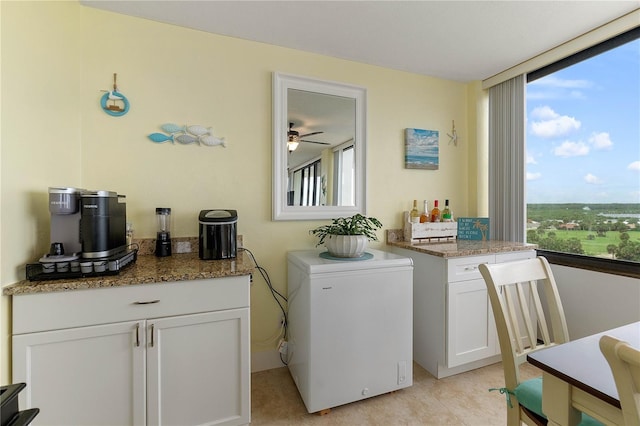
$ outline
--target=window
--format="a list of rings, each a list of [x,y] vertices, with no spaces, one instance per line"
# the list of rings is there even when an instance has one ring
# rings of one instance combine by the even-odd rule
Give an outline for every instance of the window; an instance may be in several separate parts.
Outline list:
[[[295,170],[289,180],[290,187],[288,193],[288,205],[307,206],[316,206],[321,205],[321,185],[320,172],[321,160],[319,159],[296,170]]]
[[[334,180],[334,193],[339,201],[339,205],[347,206],[351,206],[355,205],[355,167],[354,146],[352,142],[346,146],[338,147],[334,152],[334,172],[336,176]]]
[[[526,154],[526,170],[527,240],[552,253],[572,253],[568,258],[585,256],[628,264],[637,269],[636,262],[640,262],[640,124],[640,27],[630,32],[530,74],[527,78],[526,109],[527,113]]]
[[[314,159],[294,169],[288,176],[288,193],[287,205],[294,206],[317,206],[330,205],[355,206],[355,153],[353,139],[332,149],[329,159],[326,163],[333,163],[333,168],[328,167],[325,171],[321,157]]]

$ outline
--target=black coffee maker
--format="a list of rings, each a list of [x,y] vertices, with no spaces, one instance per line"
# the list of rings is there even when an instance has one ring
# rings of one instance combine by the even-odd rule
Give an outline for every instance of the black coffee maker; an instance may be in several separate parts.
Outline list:
[[[51,223],[50,236],[52,247],[51,255],[68,254],[80,254],[84,258],[98,258],[111,256],[126,249],[125,233],[126,219],[126,207],[125,196],[111,191],[91,191],[79,188],[63,187],[49,187],[49,210],[51,214]]]
[[[112,191],[96,190],[98,191],[84,191],[81,196],[80,206],[81,210],[80,233],[82,244],[82,258],[101,258],[110,256],[126,251],[126,208],[125,195],[120,195]]]
[[[171,247],[170,230],[171,208],[156,208],[157,233],[155,255],[159,257],[171,256],[172,252]]]

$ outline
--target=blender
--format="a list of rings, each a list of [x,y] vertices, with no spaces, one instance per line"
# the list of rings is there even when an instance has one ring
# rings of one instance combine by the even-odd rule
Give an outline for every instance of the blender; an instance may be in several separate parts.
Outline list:
[[[171,216],[171,208],[156,208],[157,233],[155,255],[159,257],[171,256],[170,222]]]

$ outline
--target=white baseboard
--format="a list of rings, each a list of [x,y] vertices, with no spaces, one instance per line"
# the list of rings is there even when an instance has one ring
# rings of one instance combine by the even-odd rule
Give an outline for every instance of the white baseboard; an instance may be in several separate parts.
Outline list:
[[[266,350],[268,351],[256,352],[251,353],[251,373],[255,372],[267,370],[277,368],[285,367],[280,358],[280,353],[276,350]]]

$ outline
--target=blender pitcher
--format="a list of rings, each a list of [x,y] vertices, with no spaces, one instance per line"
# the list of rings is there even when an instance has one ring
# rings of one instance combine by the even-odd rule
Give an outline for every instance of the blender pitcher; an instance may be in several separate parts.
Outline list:
[[[171,214],[171,208],[156,208],[157,233],[155,255],[159,257],[171,256],[170,222]]]

